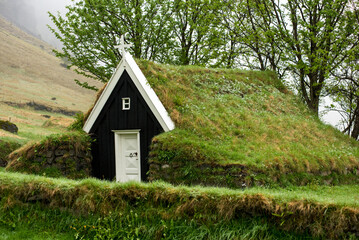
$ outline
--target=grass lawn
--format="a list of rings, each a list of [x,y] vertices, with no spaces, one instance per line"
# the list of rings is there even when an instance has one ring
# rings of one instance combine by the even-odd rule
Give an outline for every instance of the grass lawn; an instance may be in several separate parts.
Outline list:
[[[291,233],[286,231],[280,230],[273,225],[267,222],[265,218],[258,217],[252,218],[241,217],[230,221],[217,219],[217,220],[189,219],[185,217],[169,218],[163,218],[160,212],[156,212],[155,208],[128,207],[119,212],[114,212],[106,215],[92,214],[85,216],[81,216],[64,211],[48,208],[38,203],[22,207],[15,207],[4,210],[0,216],[0,239],[139,239],[143,240],[164,239],[198,239],[211,239],[215,240],[220,239],[241,239],[246,240],[253,239],[302,239],[309,238],[309,236]]]
[[[2,227],[0,223],[0,239],[3,240],[22,240],[26,239],[31,240],[62,240],[74,239],[73,234],[69,233],[68,234],[64,233],[57,233],[45,230],[39,231],[28,226],[22,226],[15,229],[10,229],[6,227]]]
[[[250,234],[263,237],[243,238],[247,239],[285,239],[291,237],[295,239],[302,234],[311,236],[324,237],[329,239],[348,238],[357,233],[356,227],[359,223],[359,210],[358,197],[359,185],[337,186],[332,187],[324,186],[314,186],[266,189],[257,187],[243,190],[235,190],[226,188],[175,186],[162,182],[146,183],[120,183],[88,179],[78,181],[59,178],[57,179],[0,171],[0,194],[4,197],[1,202],[3,211],[12,221],[6,221],[10,227],[12,222],[18,219],[31,226],[34,213],[45,224],[49,220],[61,223],[57,232],[68,231],[69,226],[75,226],[74,233],[84,234],[88,236],[99,233],[104,234],[105,229],[125,229],[120,234],[131,232],[132,236],[139,234],[143,236],[157,236],[155,229],[161,229],[160,236],[171,233],[181,236],[179,232],[188,231],[186,236],[197,236],[202,234],[203,238],[198,239],[208,239],[204,236],[217,236],[217,239],[226,239],[223,234],[227,233],[231,236]],[[95,226],[95,229],[83,229],[85,225]],[[74,216],[74,217],[80,219],[78,223],[73,222]],[[138,226],[132,229],[126,225]],[[187,239],[183,237],[178,239]]]

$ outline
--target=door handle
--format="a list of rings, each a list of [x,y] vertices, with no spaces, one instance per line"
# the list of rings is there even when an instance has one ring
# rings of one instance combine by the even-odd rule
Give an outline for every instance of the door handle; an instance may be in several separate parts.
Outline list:
[[[138,156],[138,153],[136,152],[132,153],[131,152],[129,156],[124,156],[127,157],[131,157],[129,158],[136,157]],[[136,160],[138,160],[137,158]]]

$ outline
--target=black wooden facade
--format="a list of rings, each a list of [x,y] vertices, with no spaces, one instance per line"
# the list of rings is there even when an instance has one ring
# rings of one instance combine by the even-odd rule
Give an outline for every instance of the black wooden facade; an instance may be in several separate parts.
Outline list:
[[[144,182],[147,178],[147,173],[149,169],[148,158],[149,148],[153,137],[164,131],[160,124],[152,112],[130,77],[126,70],[124,71],[93,125],[89,133],[95,140],[92,145],[93,162],[92,165],[93,176],[102,179],[114,180],[116,176],[115,165],[115,142],[113,130],[131,130],[140,129],[141,179]],[[122,98],[131,98],[131,105],[130,110],[122,110]]]

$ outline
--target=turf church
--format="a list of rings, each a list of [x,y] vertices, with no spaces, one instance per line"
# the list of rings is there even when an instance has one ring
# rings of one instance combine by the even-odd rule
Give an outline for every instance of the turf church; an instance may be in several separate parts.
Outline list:
[[[99,98],[91,112],[83,128],[85,132],[89,133],[95,141],[92,143],[92,153],[93,157],[92,168],[93,176],[102,179],[116,180],[121,182],[134,181],[146,181],[147,175],[149,168],[148,160],[149,148],[152,138],[162,132],[171,130],[175,127],[166,110],[153,90],[148,83],[144,75],[133,58],[125,49],[131,45],[125,44],[123,35],[121,38],[121,43],[118,47],[122,53],[122,59],[116,69]]]

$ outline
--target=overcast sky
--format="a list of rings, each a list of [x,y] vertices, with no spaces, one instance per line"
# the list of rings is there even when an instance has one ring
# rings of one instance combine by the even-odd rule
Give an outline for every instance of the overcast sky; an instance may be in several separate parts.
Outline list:
[[[66,8],[64,7],[71,4],[71,0],[27,0],[27,2],[33,4],[35,11],[36,20],[37,24],[36,28],[43,39],[56,47],[60,46],[58,41],[48,29],[46,24],[52,25],[52,23],[48,15],[48,11],[56,15],[58,11],[62,14],[66,13]]]
[[[66,13],[66,9],[65,6],[72,4],[72,0],[0,0],[0,14],[23,29],[44,40],[49,43],[55,47],[60,48],[60,43],[48,29],[47,24],[53,25],[48,15],[48,11],[56,15],[59,11],[62,15]]]

